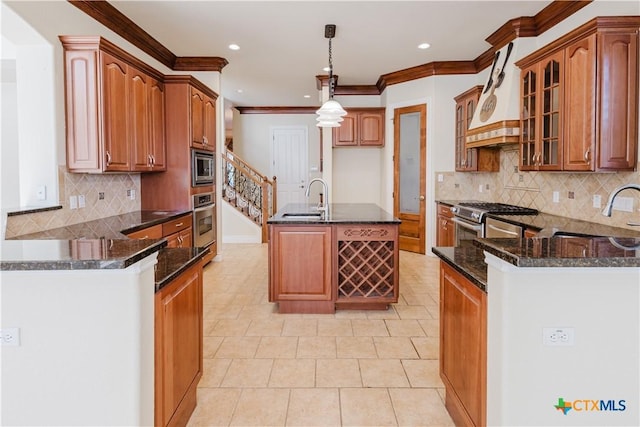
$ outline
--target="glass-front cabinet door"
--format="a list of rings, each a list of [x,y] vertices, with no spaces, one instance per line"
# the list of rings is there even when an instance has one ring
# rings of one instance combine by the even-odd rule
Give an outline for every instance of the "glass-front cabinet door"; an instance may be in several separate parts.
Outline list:
[[[561,138],[562,102],[562,61],[563,51],[552,56],[523,70],[521,84],[521,125],[520,170],[562,170],[562,142]]]

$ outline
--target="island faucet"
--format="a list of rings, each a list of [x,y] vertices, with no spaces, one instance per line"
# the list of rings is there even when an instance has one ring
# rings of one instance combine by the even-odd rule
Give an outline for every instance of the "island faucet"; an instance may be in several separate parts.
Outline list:
[[[321,178],[315,178],[310,181],[308,185],[305,194],[309,198],[311,185],[315,182],[319,182],[323,185],[324,202],[319,202],[318,206],[318,210],[324,212],[327,218],[329,214],[329,203],[328,186],[326,182]]]
[[[615,189],[611,194],[602,213],[605,216],[610,217],[612,214],[613,203],[616,196],[622,191],[628,189],[634,189],[640,192],[640,185],[636,184],[625,184]],[[627,224],[629,225],[636,226],[640,225],[640,223],[635,223],[631,222]]]

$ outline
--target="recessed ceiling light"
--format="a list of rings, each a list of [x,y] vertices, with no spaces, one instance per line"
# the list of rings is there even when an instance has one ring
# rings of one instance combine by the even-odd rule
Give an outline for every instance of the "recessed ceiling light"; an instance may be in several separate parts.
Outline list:
[[[330,71],[330,68],[329,67],[325,67],[324,66],[323,71],[328,72]]]
[[[234,50],[239,50],[240,48],[240,46],[236,44],[230,44],[228,47],[229,49]]]
[[[236,92],[240,94],[243,93],[243,89],[237,89],[237,91]]]
[[[309,95],[305,95],[302,97],[309,99],[307,98],[311,98],[311,96]]]
[[[419,47],[417,48],[422,49],[427,49],[431,46],[430,45],[429,43],[423,43],[417,46]]]

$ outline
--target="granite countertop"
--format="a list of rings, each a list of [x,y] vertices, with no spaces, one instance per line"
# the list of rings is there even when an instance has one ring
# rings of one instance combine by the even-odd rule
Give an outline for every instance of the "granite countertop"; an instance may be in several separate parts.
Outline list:
[[[125,234],[168,221],[189,213],[192,211],[137,211],[129,213],[25,235],[2,241],[2,251],[0,257],[0,270],[8,271],[31,270],[123,269],[159,250],[155,273],[156,291],[168,283],[185,269],[203,257],[209,250],[205,248],[166,248],[166,239],[129,239]]]
[[[474,245],[472,241],[463,241],[459,247],[436,247],[432,248],[432,252],[441,258],[445,262],[450,265],[482,290],[486,292],[487,278],[487,266],[484,260],[485,258],[483,250],[479,247]]]
[[[286,214],[313,213],[318,213],[317,204],[287,204],[266,222],[270,224],[333,224],[346,223],[389,224],[399,224],[401,221],[375,204],[369,203],[338,203],[329,205],[329,216],[322,215],[316,218],[288,216]]]

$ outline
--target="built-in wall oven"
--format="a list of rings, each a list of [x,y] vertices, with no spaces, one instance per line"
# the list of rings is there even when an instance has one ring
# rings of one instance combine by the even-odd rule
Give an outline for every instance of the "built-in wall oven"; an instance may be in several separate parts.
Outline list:
[[[212,244],[216,241],[215,201],[215,193],[201,193],[193,196],[193,226],[194,242],[193,246],[198,247],[206,247]]]
[[[461,202],[451,208],[452,213],[454,214],[453,221],[455,225],[455,246],[460,246],[460,242],[480,237],[496,237],[494,231],[488,232],[487,225],[487,214],[506,215],[535,215],[539,212],[535,209],[499,203],[472,201],[470,202]],[[499,237],[522,237],[511,234],[507,236],[502,235]]]

